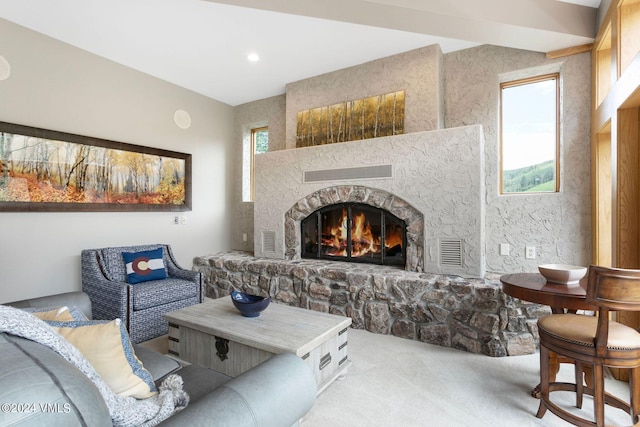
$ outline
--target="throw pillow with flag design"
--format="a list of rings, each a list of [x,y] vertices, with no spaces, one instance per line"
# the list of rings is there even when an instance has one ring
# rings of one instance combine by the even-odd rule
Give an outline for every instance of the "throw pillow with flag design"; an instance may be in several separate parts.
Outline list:
[[[122,252],[126,268],[127,278],[127,282],[131,284],[154,280],[161,280],[167,278],[166,270],[163,259],[163,248],[160,247],[154,250],[135,252]]]

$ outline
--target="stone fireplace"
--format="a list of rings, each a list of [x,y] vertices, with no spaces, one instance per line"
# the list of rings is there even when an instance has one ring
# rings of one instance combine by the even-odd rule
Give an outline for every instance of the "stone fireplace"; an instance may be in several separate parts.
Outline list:
[[[536,323],[543,307],[518,301],[502,293],[498,279],[486,274],[485,257],[489,252],[492,271],[526,270],[535,267],[534,261],[498,256],[498,242],[522,242],[528,236],[563,259],[588,259],[588,245],[576,230],[588,228],[588,209],[579,209],[590,193],[582,178],[589,171],[582,157],[564,163],[571,171],[563,185],[567,191],[531,202],[526,197],[502,198],[495,189],[499,180],[496,132],[496,84],[505,75],[536,67],[561,66],[568,86],[575,88],[564,93],[578,105],[585,95],[584,57],[553,64],[531,53],[486,46],[444,56],[436,45],[287,84],[285,95],[238,108],[238,123],[267,124],[275,144],[270,152],[255,157],[255,204],[238,222],[236,237],[253,228],[252,244],[236,246],[253,254],[219,254],[194,260],[194,267],[204,272],[208,297],[225,296],[232,287],[272,297],[275,302],[350,316],[354,327],[497,356],[529,353],[535,351]],[[318,210],[335,203],[361,203],[387,209],[407,223],[407,242],[404,267],[303,258],[302,220]],[[406,91],[405,135],[305,148],[296,148],[297,112],[402,89]],[[580,147],[586,138],[578,123],[585,117],[583,110],[567,116],[566,147]],[[571,223],[554,211],[571,205],[578,214]]]
[[[232,289],[270,297],[276,302],[351,317],[352,327],[494,356],[525,354],[535,351],[535,321],[540,314],[540,306],[522,304],[501,293],[499,281],[486,277],[484,258],[485,187],[483,135],[481,126],[462,127],[320,146],[276,151],[255,156],[254,253],[233,253],[217,254],[194,259],[194,269],[203,272],[208,297],[217,298],[228,295]],[[405,231],[403,260],[396,264],[344,262],[344,257],[326,253],[320,240],[325,232],[322,221],[337,218],[338,225],[346,221],[345,234],[353,233],[354,218],[342,219],[342,208],[356,214],[366,211],[391,220],[392,228],[400,225]],[[370,225],[374,234],[386,234],[387,224]],[[326,218],[317,218],[339,206],[339,214],[333,213]],[[307,235],[308,229],[317,234],[314,239]],[[349,245],[338,238],[337,247]]]
[[[480,125],[408,134],[368,140],[270,152],[256,156],[255,169],[254,232],[254,254],[258,257],[293,260],[302,259],[302,221],[320,209],[340,203],[357,204],[387,211],[406,224],[406,246],[403,267],[409,271],[459,275],[467,277],[485,277],[484,250],[484,167],[483,134]]]
[[[484,246],[485,192],[483,133],[481,126],[469,126],[319,146],[268,152],[255,158],[254,254],[224,254],[194,259],[194,267],[204,273],[208,296],[215,298],[226,295],[233,289],[271,297],[278,302],[314,310],[344,315],[353,318],[353,327],[496,356],[527,353],[536,348],[529,328],[530,318],[503,296],[497,282],[485,280]],[[353,239],[354,218],[342,219],[342,208],[356,214],[366,211],[386,220],[369,226],[379,235],[387,233],[386,218],[390,219],[390,229],[400,227],[406,232],[400,244],[403,251],[399,262],[388,264],[382,262],[383,255],[372,264],[349,262],[332,253],[322,244],[323,220],[346,224],[345,235]],[[318,218],[340,205],[339,214]],[[337,246],[348,246],[339,235]],[[310,229],[317,237],[307,235]]]

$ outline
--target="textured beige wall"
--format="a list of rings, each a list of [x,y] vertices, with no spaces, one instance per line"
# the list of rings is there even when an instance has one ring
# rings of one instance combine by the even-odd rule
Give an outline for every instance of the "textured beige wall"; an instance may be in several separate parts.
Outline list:
[[[467,126],[458,128],[401,135],[266,153],[258,158],[256,164],[256,188],[254,218],[255,224],[255,255],[273,258],[284,258],[284,214],[307,195],[323,188],[350,184],[383,190],[398,196],[424,215],[424,232],[425,272],[456,274],[480,278],[485,274],[483,257],[484,239],[483,217],[484,213],[483,184],[483,139],[481,126]],[[304,171],[370,166],[390,163],[393,168],[393,178],[346,180],[331,180],[320,182],[303,182]],[[463,239],[464,266],[460,268],[439,265],[439,239]],[[276,232],[276,253],[262,252],[260,236],[264,230]]]
[[[437,44],[384,58],[334,72],[291,83],[286,86],[286,94],[245,104],[235,107],[234,150],[241,160],[249,155],[248,131],[258,126],[269,125],[269,152],[295,148],[296,116],[298,111],[405,89],[405,134],[443,128],[444,119],[444,85],[442,52]],[[246,162],[240,162],[234,169],[233,213],[232,245],[234,249],[251,251],[254,247],[253,202],[243,202],[242,193],[249,175]],[[245,232],[248,236],[246,242],[241,239]]]
[[[484,187],[480,190],[486,206],[485,245],[486,269],[490,272],[536,271],[538,264],[559,262],[586,265],[590,259],[590,224],[589,149],[590,53],[549,60],[541,53],[491,46],[481,46],[444,55],[440,65],[438,49],[429,47],[287,85],[286,106],[287,133],[286,148],[295,147],[295,114],[300,110],[327,105],[343,100],[388,90],[407,90],[407,133],[444,127],[448,128],[478,124],[482,125],[484,136]],[[555,71],[561,72],[562,96],[562,120],[561,193],[550,194],[498,196],[499,172],[499,82]],[[527,245],[536,246],[538,257],[534,260],[525,259],[524,252]],[[499,243],[509,243],[512,251],[508,257],[498,254]],[[425,78],[419,77],[425,67],[432,70]],[[425,105],[412,97],[429,97]],[[408,111],[414,108],[425,113],[414,115]],[[447,155],[455,157],[462,154],[454,151]],[[433,98],[442,100],[431,104]]]
[[[297,113],[305,110],[397,91],[405,90],[405,133],[441,129],[443,124],[442,55],[439,45],[433,45],[318,76],[287,84],[286,89],[286,148],[296,148],[296,137]]]
[[[143,212],[85,213],[60,212],[54,213],[0,213],[2,232],[0,248],[0,302],[4,302],[80,289],[80,251],[84,248],[147,243],[171,243],[180,264],[189,269],[195,256],[230,249],[229,228],[231,221],[230,200],[232,179],[231,168],[240,161],[232,151],[233,108],[229,106],[109,61],[0,19],[0,52],[11,64],[11,77],[0,82],[0,121],[37,127],[189,153],[193,154],[193,210],[177,214],[187,217],[187,225],[173,225],[174,213]],[[185,130],[178,128],[173,121],[174,111],[182,109],[191,114],[192,126]]]
[[[482,46],[445,55],[446,126],[451,127],[472,124],[482,124],[485,136],[486,248],[487,272],[535,271],[540,263],[563,263],[588,265],[591,256],[590,235],[590,54],[586,53],[553,60],[546,59],[544,54],[492,46]],[[561,84],[561,188],[559,193],[529,195],[499,195],[499,81],[560,70]],[[525,246],[536,246],[537,258],[533,260],[524,259]],[[510,256],[501,256],[498,251],[500,243],[511,244]]]
[[[251,145],[251,129],[263,126],[269,126],[269,151],[276,151],[285,149],[285,96],[282,95],[236,106],[234,110],[234,151],[236,158],[240,160],[237,167],[233,168],[233,204],[234,220],[232,226],[232,246],[233,250],[253,251],[254,243],[253,239],[254,229],[253,202],[243,200],[243,188],[249,185],[250,168],[249,160]],[[247,241],[242,239],[246,233]]]

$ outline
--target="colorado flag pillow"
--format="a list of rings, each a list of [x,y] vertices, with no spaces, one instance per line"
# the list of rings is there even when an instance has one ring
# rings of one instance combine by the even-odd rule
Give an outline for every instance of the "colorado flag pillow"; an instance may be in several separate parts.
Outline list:
[[[127,278],[128,283],[133,284],[148,281],[165,279],[167,276],[163,259],[163,248],[161,247],[154,250],[135,252],[122,252],[126,268]]]

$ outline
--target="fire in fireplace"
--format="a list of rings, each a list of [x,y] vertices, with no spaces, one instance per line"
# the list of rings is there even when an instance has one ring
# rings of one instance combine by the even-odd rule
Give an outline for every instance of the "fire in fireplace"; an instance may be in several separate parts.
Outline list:
[[[359,203],[341,203],[324,207],[314,212],[301,222],[302,247],[300,255],[304,258],[315,258],[388,265],[405,265],[406,251],[406,226],[405,222],[389,212],[383,209]]]

